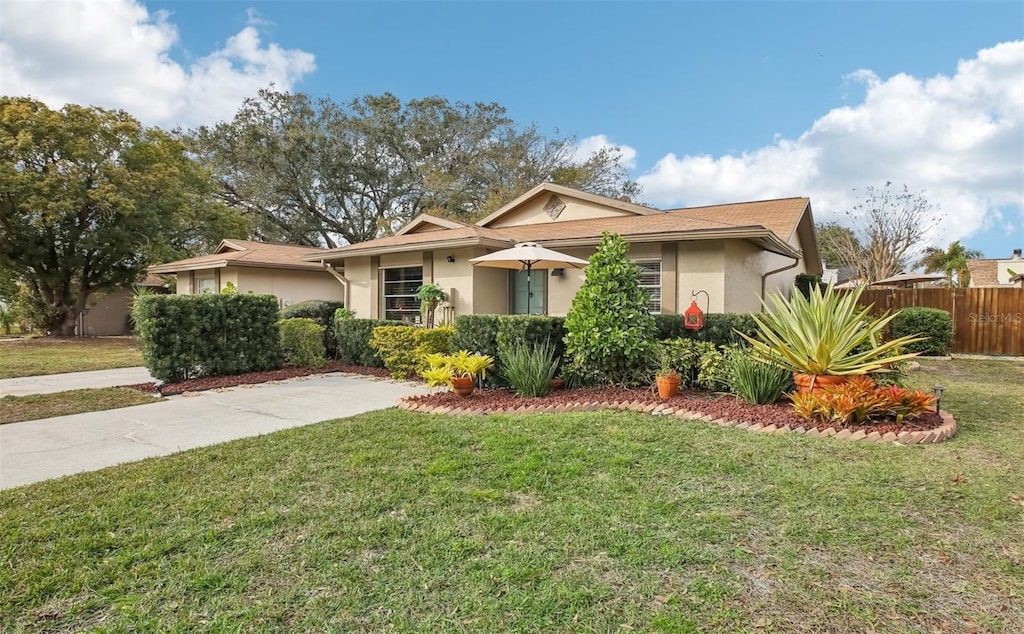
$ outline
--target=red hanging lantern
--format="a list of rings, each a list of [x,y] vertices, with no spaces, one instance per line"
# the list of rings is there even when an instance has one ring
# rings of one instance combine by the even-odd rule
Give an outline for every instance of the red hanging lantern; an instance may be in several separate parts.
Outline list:
[[[684,313],[684,328],[691,330],[700,330],[703,326],[703,320],[704,314],[695,301],[691,301],[691,305]]]

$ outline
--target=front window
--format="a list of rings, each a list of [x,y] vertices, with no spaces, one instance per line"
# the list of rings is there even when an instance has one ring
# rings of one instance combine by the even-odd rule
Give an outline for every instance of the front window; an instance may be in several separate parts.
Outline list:
[[[197,292],[200,294],[207,294],[216,293],[216,289],[215,278],[211,277],[206,278],[199,278],[197,281]]]
[[[635,263],[641,268],[640,283],[641,288],[647,292],[649,297],[648,306],[650,314],[660,314],[662,310],[661,301],[661,262],[657,260],[652,261],[639,261]]]
[[[423,283],[422,267],[412,267],[392,268],[384,269],[384,318],[390,320],[397,320],[418,323],[420,319],[420,303],[416,296],[416,291]]]

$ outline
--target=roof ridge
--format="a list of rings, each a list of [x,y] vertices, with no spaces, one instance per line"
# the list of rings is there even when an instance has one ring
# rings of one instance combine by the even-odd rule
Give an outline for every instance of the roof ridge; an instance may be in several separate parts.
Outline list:
[[[765,199],[749,201],[717,203],[711,204],[688,207],[679,207],[661,210],[669,213],[674,212],[705,209],[715,207],[736,206],[795,200],[809,200],[808,196],[793,196],[791,197],[785,197]]]

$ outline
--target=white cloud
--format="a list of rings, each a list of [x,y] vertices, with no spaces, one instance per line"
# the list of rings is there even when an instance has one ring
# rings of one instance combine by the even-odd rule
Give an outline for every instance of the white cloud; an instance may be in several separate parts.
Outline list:
[[[68,102],[124,109],[148,124],[169,126],[207,123],[232,117],[244,98],[273,83],[281,90],[289,90],[298,80],[315,69],[314,55],[298,49],[283,49],[278,44],[261,42],[261,29],[267,24],[250,9],[248,25],[227,40],[223,47],[184,66],[171,58],[171,52],[178,43],[178,31],[167,12],[151,12],[136,0],[67,0],[42,4],[21,0],[4,1],[3,31],[0,40],[0,90],[7,95],[30,95],[56,108]]]
[[[573,151],[572,160],[580,163],[584,162],[595,153],[601,150],[615,148],[620,151],[623,166],[629,169],[635,168],[637,152],[634,148],[624,145],[611,142],[607,136],[603,134],[599,134],[585,138],[579,141]]]
[[[843,79],[863,85],[866,91],[862,103],[832,109],[795,140],[778,139],[770,145],[737,155],[711,156],[667,155],[638,179],[649,202],[664,207],[802,195],[810,195],[817,219],[838,219],[838,214],[857,202],[852,188],[886,183],[906,184],[913,191],[924,190],[929,201],[939,204],[946,218],[936,240],[944,244],[996,225],[1008,230],[1024,222],[1024,41],[1013,41],[982,50],[974,59],[960,61],[955,75],[920,79],[902,73],[884,80],[869,70],[858,70]]]

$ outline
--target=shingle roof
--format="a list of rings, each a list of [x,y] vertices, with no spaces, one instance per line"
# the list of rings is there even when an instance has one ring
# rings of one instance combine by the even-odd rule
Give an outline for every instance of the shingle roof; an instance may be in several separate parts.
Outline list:
[[[998,269],[997,260],[993,259],[976,259],[967,261],[972,286],[993,286],[998,285]]]
[[[476,226],[467,226],[454,229],[390,236],[334,249],[323,254],[336,257],[346,254],[382,250],[400,250],[404,247],[451,241],[468,243],[488,241],[509,245],[524,241],[555,242],[573,240],[597,240],[605,230],[620,234],[628,239],[667,234],[692,233],[695,239],[706,233],[769,232],[779,241],[777,247],[784,249],[809,203],[807,198],[783,199],[674,210],[646,215],[636,215],[529,224],[492,229]]]
[[[316,262],[303,261],[302,257],[327,250],[305,246],[231,239],[222,241],[214,253],[154,266],[148,270],[152,273],[172,273],[184,270],[194,270],[208,268],[218,268],[229,265],[242,266],[289,268],[312,270],[318,270],[322,267]]]

